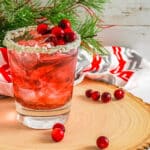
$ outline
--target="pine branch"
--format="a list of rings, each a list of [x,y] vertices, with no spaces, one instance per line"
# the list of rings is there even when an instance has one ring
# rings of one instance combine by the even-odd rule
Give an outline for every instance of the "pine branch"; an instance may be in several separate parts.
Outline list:
[[[97,39],[96,41],[95,37],[97,36],[97,34],[100,30],[100,29],[96,27],[98,20],[95,18],[87,18],[89,19],[85,19],[87,20],[80,26],[78,31],[81,36],[82,41],[83,41],[81,46],[88,51],[93,52],[91,53],[95,53],[95,52],[101,55],[106,55],[107,53],[107,52],[103,47]]]
[[[15,9],[16,11],[23,7],[25,5],[29,3],[30,1],[31,0],[27,0]]]
[[[65,18],[70,20],[74,29],[77,27],[79,20],[77,19],[78,17],[76,14],[76,13],[73,9],[69,10],[69,8],[70,8],[76,4],[76,1],[74,0],[50,0],[49,3],[49,7],[51,7],[51,9],[48,9],[41,12],[41,16],[44,16],[49,19],[52,24],[57,24],[61,19]]]
[[[82,39],[86,39],[88,37],[92,37],[93,36],[94,38],[95,34],[96,36],[99,30],[96,26],[98,20],[94,18],[91,17],[91,18],[86,19],[83,24],[80,25],[78,31],[78,32],[81,36]]]
[[[81,45],[83,48],[92,54],[95,53],[102,55],[107,55],[108,54],[107,50],[103,47],[99,41],[93,38],[86,38],[88,39],[83,39],[83,41]]]
[[[88,50],[89,48],[89,51],[96,52],[102,55],[106,53],[99,41],[98,42],[95,38],[98,32],[100,31],[97,25],[99,22],[99,17],[97,17],[97,13],[101,12],[103,7],[103,4],[107,1],[105,0],[48,0],[46,4],[41,6],[40,0],[0,0],[0,23],[1,21],[0,30],[0,45],[2,45],[2,42],[5,35],[7,31],[36,24],[37,24],[36,20],[42,17],[47,17],[48,21],[55,25],[56,24],[60,21],[60,20],[65,18],[70,20],[72,24],[73,29],[77,31],[81,36],[82,40],[82,47],[83,47]],[[81,15],[77,11],[79,7],[81,7],[86,10],[85,14],[84,15],[86,19],[85,20],[81,19]]]
[[[101,12],[103,8],[103,4],[107,1],[105,0],[79,0],[79,4],[80,3],[90,8],[99,12]]]

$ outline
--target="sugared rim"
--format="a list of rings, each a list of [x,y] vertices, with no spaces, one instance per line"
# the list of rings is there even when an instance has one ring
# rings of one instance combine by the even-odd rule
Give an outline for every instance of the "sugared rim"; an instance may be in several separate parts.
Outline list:
[[[20,52],[34,52],[39,53],[37,52],[42,53],[53,53],[58,51],[63,52],[63,53],[68,52],[72,49],[76,49],[80,46],[81,40],[80,35],[76,33],[77,37],[77,39],[75,41],[68,43],[65,45],[61,45],[49,48],[45,46],[41,47],[37,45],[33,47],[29,46],[26,46],[20,45],[14,41],[14,39],[25,34],[25,32],[30,31],[36,28],[36,26],[30,26],[28,27],[20,28],[16,30],[8,31],[4,39],[3,43],[8,49],[9,50],[16,50]]]

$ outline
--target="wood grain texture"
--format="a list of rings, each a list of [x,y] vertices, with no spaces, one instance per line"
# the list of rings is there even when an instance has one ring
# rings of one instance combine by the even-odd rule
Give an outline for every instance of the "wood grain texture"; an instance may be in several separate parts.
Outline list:
[[[108,0],[104,8],[105,8],[103,12],[103,19],[105,24],[125,25],[150,25],[150,20],[148,19],[146,19],[150,17],[150,1],[148,0],[125,0],[127,1],[119,0]]]
[[[0,113],[1,117],[0,124],[0,149],[5,150],[61,150],[96,150],[95,142],[97,137],[101,135],[104,135],[108,137],[110,141],[110,147],[106,150],[135,150],[139,149],[142,150],[150,144],[150,105],[143,103],[139,98],[135,97],[129,93],[126,93],[124,100],[120,101],[113,101],[107,104],[102,104],[99,102],[94,102],[91,100],[86,98],[84,95],[85,90],[90,87],[90,88],[101,91],[110,91],[112,94],[115,88],[117,87],[99,82],[89,80],[85,80],[85,81],[78,85],[74,89],[74,93],[72,101],[72,110],[68,121],[65,125],[66,129],[65,137],[63,141],[59,143],[54,143],[50,138],[50,130],[35,130],[27,128],[22,125],[16,121],[15,107],[13,99],[4,99],[0,101]]]

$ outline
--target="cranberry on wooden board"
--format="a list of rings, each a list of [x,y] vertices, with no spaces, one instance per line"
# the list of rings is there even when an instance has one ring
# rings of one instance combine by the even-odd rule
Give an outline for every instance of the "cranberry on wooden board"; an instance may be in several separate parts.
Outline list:
[[[63,130],[65,133],[65,126],[61,123],[57,123],[53,125],[52,129],[59,128]]]
[[[97,101],[99,100],[100,96],[100,92],[98,91],[93,91],[91,95],[92,100]]]
[[[104,136],[99,136],[101,137],[98,137],[96,141],[97,147],[101,150],[107,148],[109,146],[109,142],[108,138]]]
[[[62,129],[58,128],[54,128],[51,133],[51,138],[52,136],[53,141],[58,142],[62,141],[64,137],[64,131]]]
[[[92,89],[89,89],[85,91],[85,93],[86,97],[90,98],[92,94]]]
[[[123,89],[117,89],[114,93],[114,97],[118,100],[120,100],[124,98],[125,93]]]
[[[103,103],[107,103],[110,102],[112,98],[111,99],[111,94],[109,92],[105,92],[104,93],[103,92],[101,96],[101,100]]]

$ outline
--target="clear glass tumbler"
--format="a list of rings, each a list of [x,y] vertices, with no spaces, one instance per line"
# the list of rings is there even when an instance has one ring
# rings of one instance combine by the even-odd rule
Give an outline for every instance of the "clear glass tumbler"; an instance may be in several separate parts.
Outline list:
[[[19,37],[24,35],[26,31],[29,31],[35,27],[30,27],[26,28],[22,28],[14,31],[9,31],[5,37],[4,42],[5,46],[7,46],[12,77],[16,107],[16,111],[18,112],[17,119],[26,126],[36,129],[46,129],[50,128],[57,122],[64,123],[68,118],[70,110],[71,103],[70,103],[72,96],[75,71],[77,59],[78,49],[80,45],[80,37],[81,36],[77,35],[77,39],[73,42],[62,46],[58,46],[49,48],[43,47],[35,47],[25,46],[19,45],[16,41]]]

